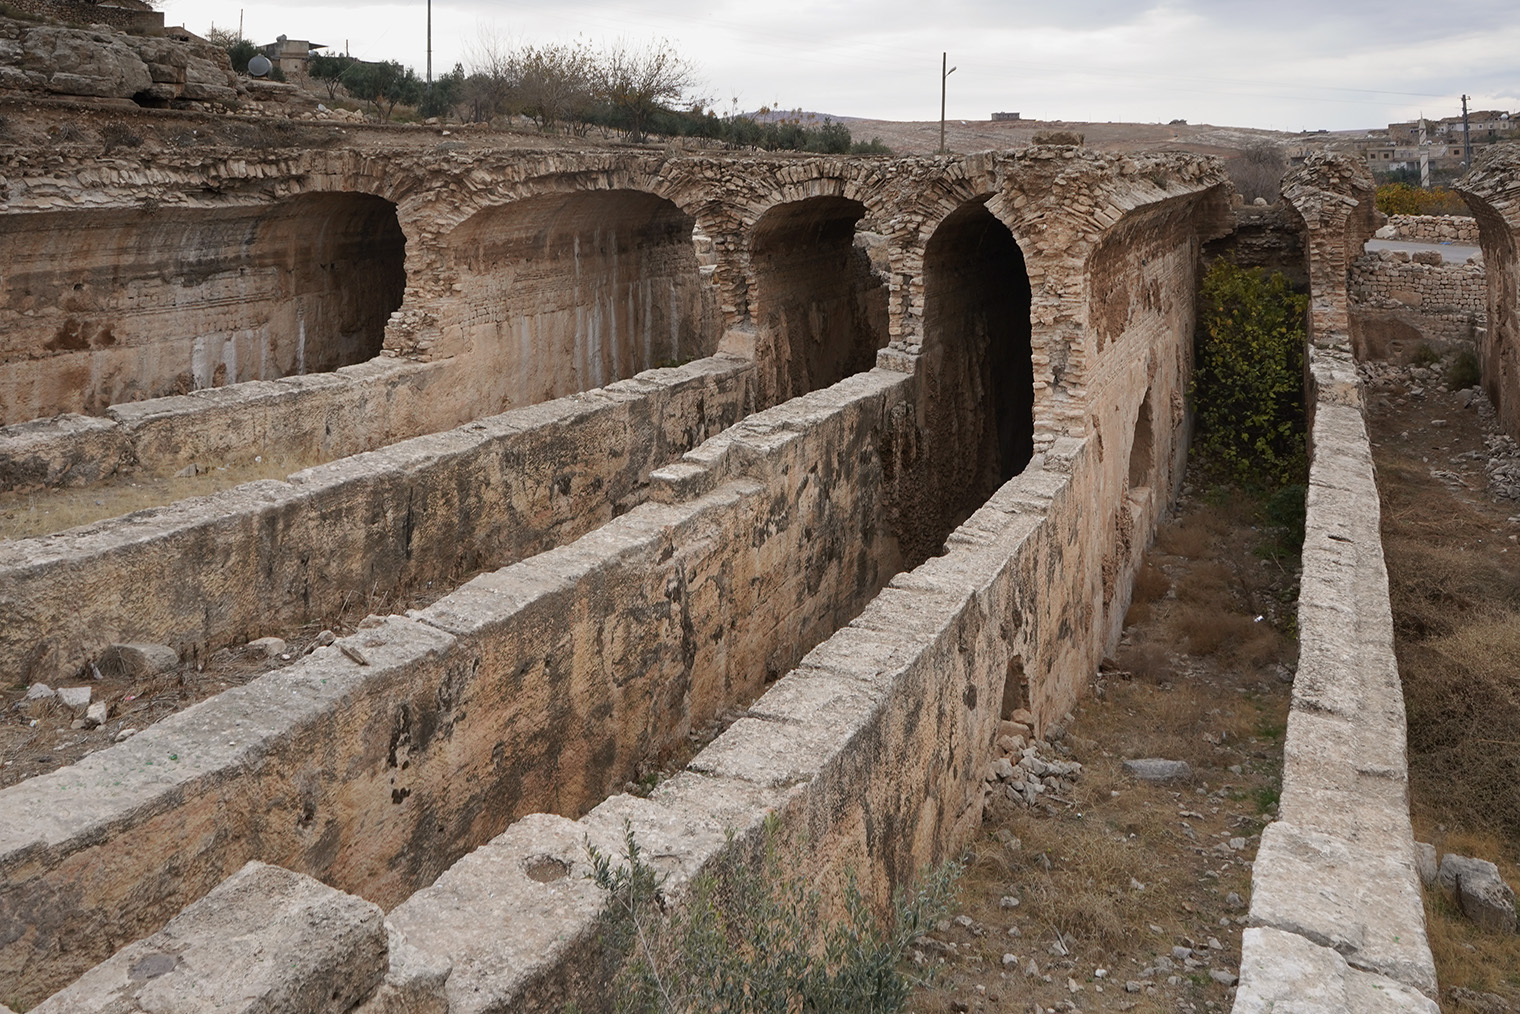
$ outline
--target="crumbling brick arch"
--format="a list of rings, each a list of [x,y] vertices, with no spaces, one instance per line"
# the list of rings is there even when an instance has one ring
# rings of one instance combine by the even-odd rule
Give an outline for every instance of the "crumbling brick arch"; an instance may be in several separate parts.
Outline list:
[[[757,221],[750,233],[749,251],[754,290],[755,357],[775,402],[828,386],[850,375],[874,367],[878,349],[888,341],[885,275],[873,263],[873,247],[880,254],[881,238],[856,231],[867,210],[860,201],[837,195],[818,195],[772,205]]]
[[[477,365],[487,404],[501,408],[526,405],[602,386],[646,369],[710,355],[716,346],[717,329],[711,292],[700,273],[692,243],[693,218],[668,199],[644,190],[557,187],[512,201],[493,203],[457,224],[441,241],[442,276],[451,280],[451,293],[442,313],[440,353],[465,357]]]

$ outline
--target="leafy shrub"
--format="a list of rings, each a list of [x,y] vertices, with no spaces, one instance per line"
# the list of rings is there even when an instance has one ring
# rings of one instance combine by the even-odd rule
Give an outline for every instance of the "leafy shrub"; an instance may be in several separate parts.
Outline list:
[[[1447,379],[1448,387],[1453,390],[1460,390],[1476,386],[1481,383],[1481,370],[1478,358],[1472,350],[1464,349],[1457,353],[1447,371]]]
[[[593,868],[590,878],[610,896],[605,943],[625,961],[612,986],[620,1014],[809,1014],[826,1012],[886,1014],[902,1010],[915,983],[902,969],[909,948],[946,914],[962,867],[950,862],[927,874],[918,890],[897,892],[891,926],[880,924],[851,874],[844,883],[844,919],[824,923],[822,897],[799,876],[785,872],[776,845],[775,819],[767,822],[763,863],[730,862],[716,875],[699,877],[681,912],[661,918],[663,878],[646,864],[630,826],[625,824],[624,863],[615,867],[611,857],[586,844]]]
[[[1306,467],[1303,398],[1303,360],[1306,337],[1307,297],[1294,292],[1284,275],[1239,267],[1228,261],[1217,261],[1205,275],[1200,292],[1201,307],[1195,371],[1191,388],[1199,426],[1198,443],[1205,468],[1249,488],[1273,488],[1301,479]]]
[[[1301,553],[1305,537],[1307,486],[1297,483],[1290,483],[1275,490],[1263,500],[1260,510],[1263,530],[1268,539],[1258,548],[1258,554],[1268,559],[1296,559]]]
[[[1411,365],[1418,367],[1430,367],[1440,362],[1440,355],[1427,343],[1421,343],[1411,357]]]
[[[1401,182],[1385,183],[1377,187],[1375,201],[1377,209],[1387,215],[1403,214],[1414,215],[1453,215],[1466,216],[1471,213],[1462,199],[1456,192],[1444,187],[1436,186],[1426,189]]]

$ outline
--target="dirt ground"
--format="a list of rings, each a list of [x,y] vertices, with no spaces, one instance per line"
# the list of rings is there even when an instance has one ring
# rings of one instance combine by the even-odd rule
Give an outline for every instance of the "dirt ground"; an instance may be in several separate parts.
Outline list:
[[[1389,569],[1396,642],[1409,722],[1411,809],[1417,837],[1438,849],[1494,861],[1511,887],[1520,888],[1520,503],[1518,482],[1495,481],[1493,464],[1520,463],[1520,455],[1496,431],[1493,412],[1481,394],[1460,399],[1445,380],[1451,362],[1415,367],[1364,364],[1374,456],[1379,475],[1384,549]],[[1476,929],[1437,891],[1426,891],[1427,922],[1446,1012],[1520,1013],[1520,935],[1501,936]]]
[[[1048,754],[1083,764],[1081,774],[1062,791],[1048,791],[1033,808],[1012,802],[994,785],[982,833],[973,845],[958,917],[942,924],[923,950],[922,961],[938,965],[938,985],[915,995],[914,1011],[1205,1011],[1229,1009],[1236,977],[1253,860],[1262,827],[1275,814],[1281,778],[1281,751],[1296,651],[1292,619],[1298,579],[1296,553],[1284,553],[1256,523],[1256,505],[1234,494],[1188,488],[1146,558],[1118,656],[1104,666]],[[1124,772],[1124,759],[1163,758],[1188,762],[1192,776],[1172,782],[1142,782]]]

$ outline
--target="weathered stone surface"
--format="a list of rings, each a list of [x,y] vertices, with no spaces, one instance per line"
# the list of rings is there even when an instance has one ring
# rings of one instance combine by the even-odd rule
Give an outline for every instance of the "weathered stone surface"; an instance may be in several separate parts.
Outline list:
[[[1415,856],[1416,870],[1422,884],[1427,889],[1434,888],[1438,883],[1438,866],[1436,850],[1432,844],[1421,842],[1415,842]]]
[[[380,908],[278,867],[251,862],[212,892],[177,916],[162,931],[129,946],[86,973],[72,985],[32,1009],[37,1014],[181,1014],[213,1011],[242,1014],[344,1014],[377,989],[386,973],[386,935]]]
[[[101,654],[97,664],[104,673],[128,679],[140,679],[165,672],[179,664],[179,654],[171,647],[161,644],[135,642],[111,644]]]
[[[1398,981],[1351,967],[1335,950],[1315,944],[1298,935],[1268,928],[1248,928],[1243,932],[1241,974],[1232,1014],[1391,1014],[1395,1012],[1440,1013],[1434,1000]]]
[[[403,934],[387,921],[389,967],[384,979],[370,999],[356,1008],[353,1014],[450,1014],[446,984],[452,970],[451,959],[427,953],[409,944]]]
[[[0,64],[7,70],[5,83],[68,95],[127,98],[150,87],[153,82],[147,66],[125,37],[117,34],[53,26],[20,23],[19,38],[0,41]]]
[[[56,695],[59,703],[77,716],[84,714],[90,705],[92,694],[92,688],[86,687],[77,687],[57,688]]]
[[[1143,758],[1139,759],[1128,759],[1123,762],[1124,770],[1133,777],[1146,781],[1166,781],[1186,779],[1192,777],[1192,769],[1185,761],[1156,758]]]
[[[1462,911],[1470,920],[1486,929],[1502,932],[1513,932],[1516,928],[1516,910],[1514,893],[1501,877],[1495,863],[1450,853],[1442,857],[1437,881],[1441,888],[1458,903]]]
[[[268,658],[277,656],[286,651],[288,645],[283,639],[276,637],[262,637],[248,642],[248,648],[258,657]]]

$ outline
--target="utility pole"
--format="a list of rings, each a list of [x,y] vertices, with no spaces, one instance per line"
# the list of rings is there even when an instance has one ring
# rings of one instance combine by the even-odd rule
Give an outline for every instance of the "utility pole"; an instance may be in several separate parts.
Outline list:
[[[426,58],[426,79],[429,90],[431,90],[432,80],[432,48],[431,41],[432,37],[431,26],[431,0],[427,0],[427,30],[426,45],[427,49]]]
[[[1427,131],[1427,123],[1422,112],[1419,123],[1420,185],[1422,189],[1428,189],[1430,185],[1429,162]]]
[[[1470,168],[1472,160],[1468,108],[1469,97],[1465,93],[1462,97],[1463,123],[1464,153],[1464,166]]]
[[[951,67],[947,70],[947,53],[942,52],[942,94],[940,128],[940,141],[939,154],[946,154],[945,127],[946,97],[948,76],[954,73],[957,68]]]
[[[244,12],[242,8],[240,10],[238,40],[239,42],[243,41],[244,35]]]

